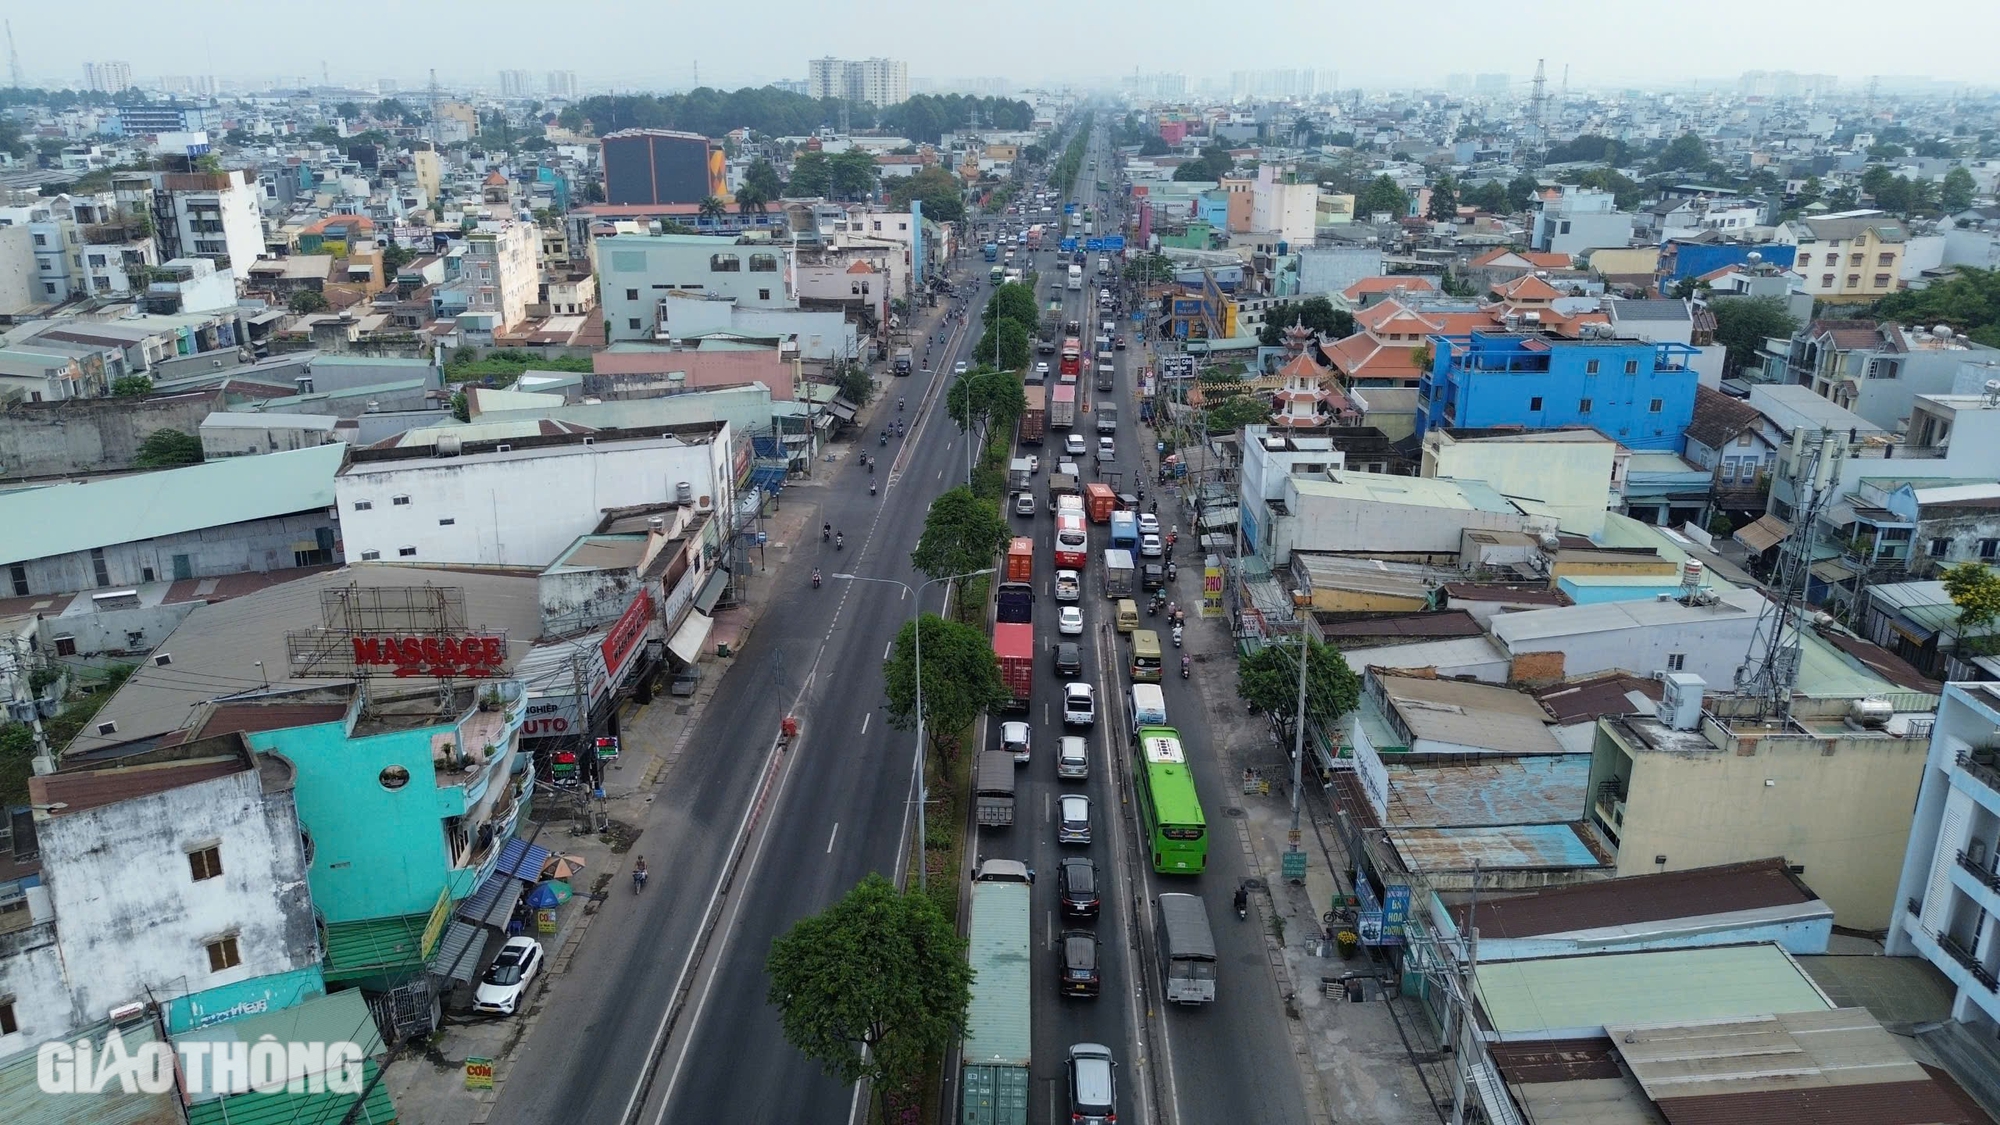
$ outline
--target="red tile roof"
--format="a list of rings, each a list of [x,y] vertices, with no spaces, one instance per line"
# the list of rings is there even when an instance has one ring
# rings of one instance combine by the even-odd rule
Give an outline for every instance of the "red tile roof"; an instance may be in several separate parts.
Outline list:
[[[1373,293],[1391,292],[1402,289],[1412,292],[1436,292],[1438,287],[1426,276],[1375,276],[1361,279],[1343,291],[1343,296],[1352,301]]]
[[[1933,1080],[1826,1086],[1661,1099],[1655,1103],[1671,1125],[1795,1125],[1804,1121],[1817,1125],[1974,1125],[1974,1119]]]
[[[1520,277],[1494,287],[1493,291],[1506,301],[1544,301],[1556,299],[1565,295],[1546,281],[1533,274],[1525,274]]]

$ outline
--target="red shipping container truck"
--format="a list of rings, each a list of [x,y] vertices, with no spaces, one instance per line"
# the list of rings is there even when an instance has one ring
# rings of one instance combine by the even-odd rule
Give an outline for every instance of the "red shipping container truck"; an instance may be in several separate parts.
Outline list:
[[[1033,583],[1033,540],[1028,537],[1016,537],[1011,540],[1007,553],[1005,577],[1007,582]]]
[[[1042,385],[1030,385],[1024,388],[1025,406],[1019,422],[1018,441],[1023,445],[1041,445],[1045,434],[1047,418],[1047,388]]]
[[[1013,695],[1007,710],[1025,711],[1030,707],[1034,674],[1034,632],[1032,624],[997,623],[994,628],[993,648],[1001,670],[1003,681]]]
[[[1085,486],[1085,510],[1091,522],[1101,524],[1107,523],[1111,514],[1117,507],[1116,495],[1109,485],[1102,483],[1091,483]]]

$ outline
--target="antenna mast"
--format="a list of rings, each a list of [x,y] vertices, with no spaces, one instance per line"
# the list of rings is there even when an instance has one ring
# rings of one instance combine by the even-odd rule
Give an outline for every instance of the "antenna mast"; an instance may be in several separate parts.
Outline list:
[[[435,68],[431,68],[429,72],[428,97],[429,135],[433,148],[436,148],[439,139],[438,135],[439,91]]]
[[[25,88],[26,84],[11,28],[11,20],[6,20],[5,24],[8,52],[8,58],[10,81],[11,86],[17,89]]]
[[[1763,696],[1767,714],[1783,719],[1790,717],[1792,689],[1797,679],[1803,645],[1806,594],[1813,560],[1812,553],[1818,539],[1817,519],[1834,490],[1832,484],[1848,451],[1844,435],[1832,430],[1808,431],[1801,427],[1792,434],[1792,482],[1795,520],[1786,539],[1781,542],[1771,588],[1773,597],[1766,602],[1735,680],[1738,690]]]
[[[1546,147],[1544,132],[1544,121],[1546,101],[1546,85],[1545,60],[1538,59],[1532,86],[1532,93],[1529,114],[1533,141],[1539,147]]]

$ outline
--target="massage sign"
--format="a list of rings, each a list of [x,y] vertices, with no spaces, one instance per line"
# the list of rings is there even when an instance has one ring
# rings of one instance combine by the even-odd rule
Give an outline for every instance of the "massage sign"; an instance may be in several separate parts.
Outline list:
[[[469,635],[460,637],[418,636],[367,636],[352,638],[353,661],[358,673],[367,674],[370,670],[385,669],[396,677],[431,677],[435,678],[490,677],[501,673],[506,657],[505,637],[500,635]]]

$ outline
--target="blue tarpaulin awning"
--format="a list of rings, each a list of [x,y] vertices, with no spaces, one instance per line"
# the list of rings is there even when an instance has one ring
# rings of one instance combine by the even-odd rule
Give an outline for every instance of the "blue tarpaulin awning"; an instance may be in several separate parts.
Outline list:
[[[456,917],[471,923],[504,928],[527,885],[522,878],[496,871],[470,896],[461,902],[456,912]]]
[[[527,882],[538,882],[545,864],[552,854],[549,850],[515,836],[506,842],[494,870],[494,875],[508,875]]]

